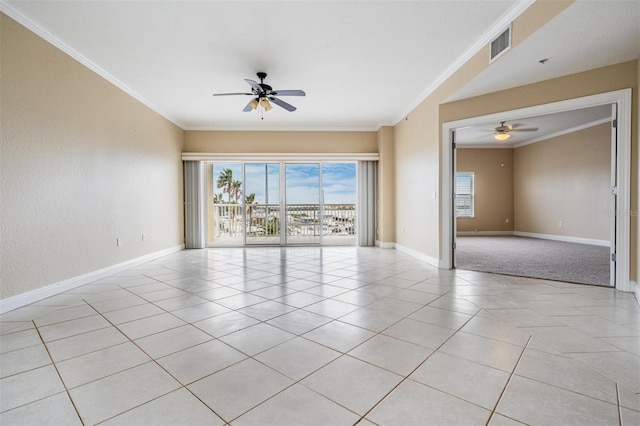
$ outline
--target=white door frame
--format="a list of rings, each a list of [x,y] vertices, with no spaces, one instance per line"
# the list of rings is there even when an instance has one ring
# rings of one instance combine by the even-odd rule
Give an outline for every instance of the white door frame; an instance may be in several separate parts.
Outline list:
[[[441,254],[440,268],[451,269],[453,265],[454,222],[453,217],[453,174],[452,141],[454,131],[459,128],[506,120],[511,121],[528,117],[608,104],[616,104],[618,112],[617,133],[618,137],[617,162],[617,171],[618,193],[616,211],[617,226],[616,231],[616,249],[617,259],[615,271],[616,289],[623,291],[633,291],[629,278],[630,246],[630,185],[631,163],[631,123],[632,93],[630,88],[621,90],[567,100],[541,105],[443,123],[442,128],[442,197],[441,209],[442,227]]]

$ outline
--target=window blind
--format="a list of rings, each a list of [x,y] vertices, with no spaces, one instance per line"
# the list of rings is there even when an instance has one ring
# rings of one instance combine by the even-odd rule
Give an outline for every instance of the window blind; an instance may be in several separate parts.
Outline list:
[[[473,200],[474,194],[474,177],[473,173],[457,173],[455,181],[455,199],[456,217],[474,217],[474,204]]]

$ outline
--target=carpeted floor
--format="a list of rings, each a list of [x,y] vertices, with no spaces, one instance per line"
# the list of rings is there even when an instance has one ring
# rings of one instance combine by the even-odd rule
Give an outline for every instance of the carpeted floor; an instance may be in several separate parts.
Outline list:
[[[605,247],[514,236],[458,236],[456,240],[456,267],[461,269],[570,282],[608,286],[610,281],[609,248]]]

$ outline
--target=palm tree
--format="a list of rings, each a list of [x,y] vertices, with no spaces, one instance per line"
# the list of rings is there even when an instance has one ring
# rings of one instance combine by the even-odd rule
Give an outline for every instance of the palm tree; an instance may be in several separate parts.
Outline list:
[[[235,180],[231,182],[230,189],[230,194],[232,194],[234,199],[234,202],[237,204],[242,195],[242,182],[238,180]]]
[[[214,194],[213,199],[213,203],[215,204],[219,204],[223,203],[223,194],[221,193],[216,193],[218,194]]]
[[[247,195],[245,198],[245,204],[248,217],[248,232],[251,233],[251,229],[253,221],[252,218],[252,214],[255,207],[254,208],[255,200],[255,193],[254,193]]]
[[[224,193],[225,191],[228,195],[228,202],[231,203],[232,189],[233,178],[232,169],[227,168],[220,172],[217,182],[217,188],[222,188]]]

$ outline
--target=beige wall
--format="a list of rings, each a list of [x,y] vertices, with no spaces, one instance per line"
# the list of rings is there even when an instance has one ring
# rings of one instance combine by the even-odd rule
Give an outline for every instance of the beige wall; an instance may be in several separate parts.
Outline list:
[[[1,298],[6,298],[183,243],[182,178],[181,154],[183,131],[9,18],[2,14],[0,24],[2,41],[0,94],[2,103],[1,134]],[[121,238],[121,245],[116,247],[116,238]]]
[[[185,131],[184,152],[231,153],[373,153],[377,151],[377,132],[338,132],[306,131]]]
[[[384,218],[383,241],[394,240],[400,245],[436,259],[441,258],[442,229],[440,225],[441,139],[440,129],[443,122],[625,88],[633,88],[632,181],[631,260],[636,259],[640,231],[637,226],[638,198],[638,147],[639,113],[637,90],[640,83],[638,60],[443,105],[449,96],[488,67],[486,46],[393,128],[393,153],[385,130],[382,145],[378,132],[184,132],[4,16],[2,20],[2,172],[0,214],[2,221],[2,297],[4,298],[183,242],[181,150],[189,152],[380,152],[383,158],[394,158],[391,168],[387,162],[382,190]],[[513,23],[513,46],[519,44],[573,2],[537,1]],[[388,192],[390,168],[394,191]],[[115,247],[115,237],[122,238],[123,246]],[[148,236],[144,242],[137,239],[143,231]]]
[[[377,201],[377,240],[393,242],[393,216],[390,212],[393,208],[393,127],[382,128],[377,132],[317,131],[185,131],[184,152],[221,153],[362,153],[380,153],[378,180],[378,188],[385,191],[379,191]],[[208,240],[213,241],[213,209],[209,202],[208,214],[209,220]],[[207,167],[207,182],[212,182],[212,166]],[[208,187],[209,198],[213,196],[213,189]]]
[[[396,208],[395,212],[396,224],[396,243],[400,246],[423,254],[436,260],[439,255],[439,154],[438,131],[438,99],[430,96],[395,127],[395,143],[396,173],[395,190]]]
[[[389,126],[383,126],[378,132],[378,151],[380,156],[380,160],[378,164],[377,177],[378,178],[376,200],[377,204],[376,209],[376,239],[383,243],[391,243],[395,242],[395,195],[394,187],[395,183],[395,164],[394,133],[393,128]]]
[[[473,218],[460,218],[456,220],[458,232],[489,231],[509,232],[514,230],[514,149],[478,149],[460,148],[456,150],[458,172],[474,172],[474,193],[475,197]]]
[[[473,149],[463,148],[456,151],[458,172],[475,172],[475,218],[457,218],[457,232],[513,231],[602,240],[610,240],[610,145],[611,139],[610,124],[604,124],[587,129],[515,149]]]
[[[611,139],[610,124],[605,124],[515,149],[515,231],[602,240],[610,240],[610,217],[608,213],[611,209]]]
[[[396,239],[398,246],[421,254],[436,262],[442,258],[442,252],[449,249],[441,246],[443,231],[441,225],[440,208],[444,199],[440,196],[441,168],[441,126],[443,122],[441,115],[441,104],[458,89],[489,67],[489,46],[486,45],[395,126],[396,168],[395,196],[396,200]],[[536,1],[512,23],[512,46],[516,46],[571,4],[574,1]]]

